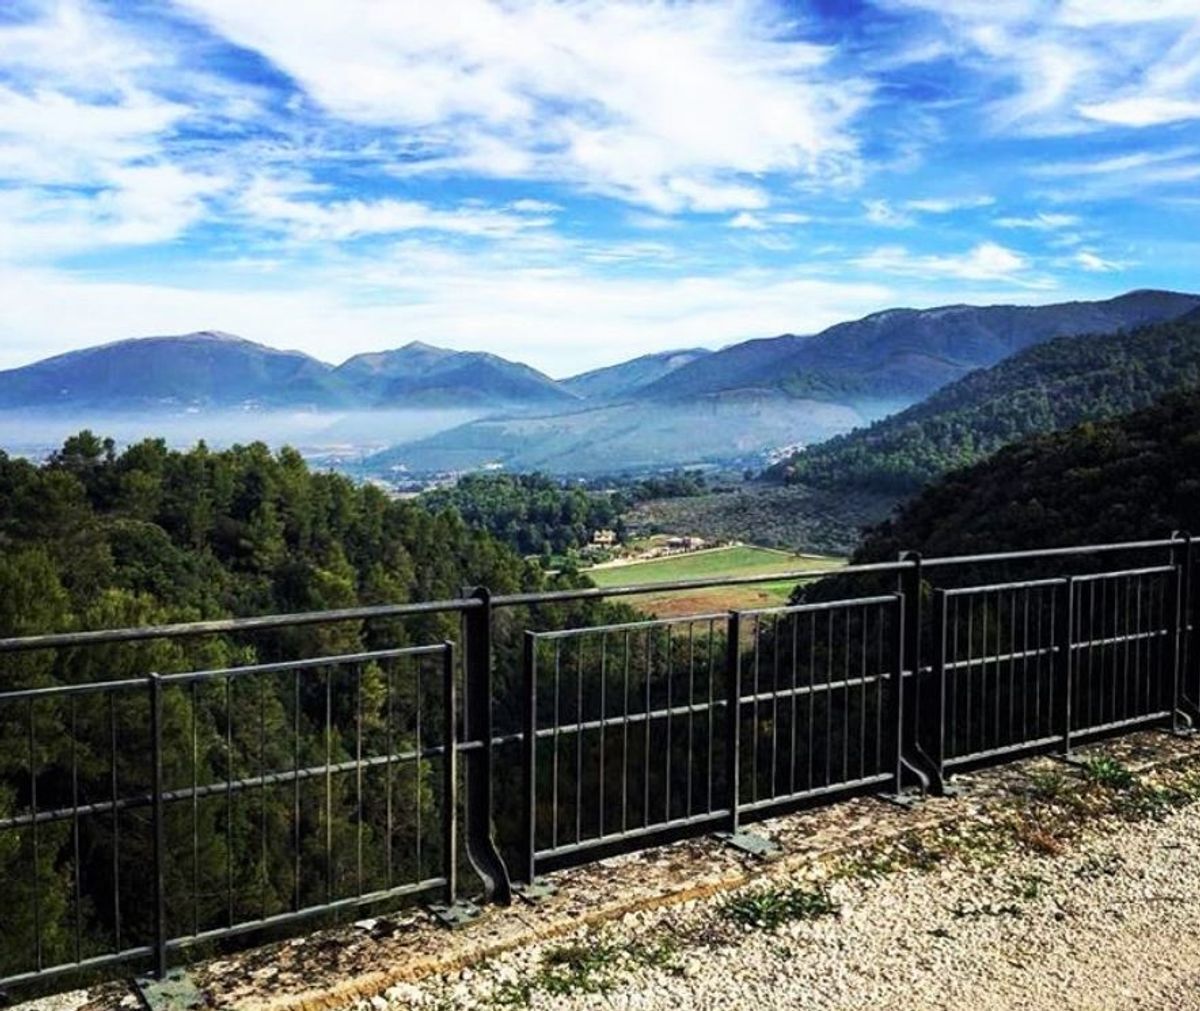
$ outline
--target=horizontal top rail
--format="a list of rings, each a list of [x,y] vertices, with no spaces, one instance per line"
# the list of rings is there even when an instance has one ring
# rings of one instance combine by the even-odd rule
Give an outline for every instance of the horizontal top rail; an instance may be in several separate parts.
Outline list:
[[[160,639],[170,639],[215,634],[267,630],[277,628],[355,620],[367,620],[443,612],[463,612],[484,606],[478,597],[448,600],[373,606],[193,622],[35,635],[22,637],[0,638],[0,653]]]
[[[1178,546],[1186,543],[1186,537],[1174,537],[1165,539],[1037,549],[1008,552],[926,558],[922,562],[924,569],[992,562],[1026,560],[1047,557],[1078,556],[1121,551],[1144,550]]]
[[[453,599],[179,623],[0,638],[0,654],[48,649],[269,630],[277,628],[450,612],[462,613],[484,607],[484,601],[476,596]],[[491,598],[492,607],[508,607],[599,599],[788,581],[807,582],[833,575],[857,575],[911,571],[918,563],[913,559],[733,577],[720,577],[552,591],[498,595]],[[1171,548],[1187,543],[1186,536],[1163,539],[926,558],[920,563],[925,570],[971,564],[1091,555],[1111,552]]]

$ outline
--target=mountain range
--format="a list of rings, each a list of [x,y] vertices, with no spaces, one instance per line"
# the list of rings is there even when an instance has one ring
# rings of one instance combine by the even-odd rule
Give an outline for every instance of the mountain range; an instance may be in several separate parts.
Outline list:
[[[1087,333],[1102,335],[1175,318],[1200,307],[1200,295],[1141,289],[1109,300],[1038,306],[951,306],[883,311],[806,336],[786,335],[737,343],[715,351],[697,348],[655,353],[558,381],[526,365],[483,352],[454,351],[415,341],[389,351],[359,354],[336,366],[296,351],[278,350],[218,331],[127,340],[75,351],[0,373],[0,410],[195,415],[222,410],[342,412],[453,407],[485,415],[415,442],[400,443],[371,463],[382,468],[449,469],[495,462],[514,469],[541,468],[565,473],[747,459],[772,447],[823,440],[903,409],[968,373],[1058,336]]]

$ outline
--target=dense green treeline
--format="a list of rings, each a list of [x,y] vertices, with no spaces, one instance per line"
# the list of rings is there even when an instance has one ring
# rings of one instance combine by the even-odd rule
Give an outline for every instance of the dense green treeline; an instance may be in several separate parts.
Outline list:
[[[577,485],[567,484],[541,474],[501,475],[473,474],[464,476],[452,487],[428,492],[420,499],[425,506],[433,511],[454,510],[473,529],[484,530],[524,555],[561,554],[589,543],[594,530],[607,527],[623,533],[622,514],[628,503],[620,493],[591,492]]]
[[[625,515],[635,505],[646,500],[687,497],[703,494],[707,487],[704,476],[683,470],[636,480],[600,478],[585,483],[567,482],[541,474],[471,474],[463,476],[454,486],[425,493],[419,501],[432,511],[454,510],[471,528],[484,531],[525,555],[563,555],[588,544],[597,529],[613,529],[621,539],[625,534]]]
[[[1055,431],[1086,420],[1098,420],[1147,406],[1165,393],[1200,384],[1200,315],[1193,313],[1179,320],[1147,326],[1110,336],[1087,335],[1060,338],[1025,350],[990,368],[974,372],[901,413],[809,449],[772,469],[771,474],[786,481],[830,489],[858,489],[907,496],[943,473],[978,461],[1004,446],[1034,434]]]
[[[84,432],[41,465],[0,455],[0,637],[457,597],[467,585],[505,593],[575,585],[568,575],[548,584],[540,569],[450,509],[435,511],[331,474],[311,472],[297,453],[254,444],[215,453],[202,445],[181,453],[154,439],[117,452],[112,443]],[[440,869],[440,757],[359,766],[366,759],[439,746],[445,712],[440,657],[377,659],[167,685],[162,694],[165,787],[176,794],[166,808],[167,914],[173,937],[436,875]],[[148,942],[151,930],[150,821],[144,798],[151,787],[149,693],[141,679],[134,686],[77,696],[0,703],[0,880],[7,882],[0,914],[0,976]],[[403,620],[349,621],[263,632],[6,654],[0,667],[0,690],[97,681],[432,644],[462,638],[456,614],[431,614]],[[521,630],[620,619],[628,610],[595,602],[502,610],[497,616],[494,654],[499,696],[520,679]],[[128,807],[75,817],[72,809],[116,799]],[[261,777],[327,767],[344,770],[269,783]],[[68,813],[34,823],[34,811]]]
[[[1172,394],[1154,406],[1109,420],[1084,423],[1065,431],[1025,439],[974,465],[946,475],[900,509],[895,517],[871,530],[853,559],[856,563],[892,559],[900,549],[919,550],[927,556],[1161,538],[1176,530],[1200,530],[1200,391]]]

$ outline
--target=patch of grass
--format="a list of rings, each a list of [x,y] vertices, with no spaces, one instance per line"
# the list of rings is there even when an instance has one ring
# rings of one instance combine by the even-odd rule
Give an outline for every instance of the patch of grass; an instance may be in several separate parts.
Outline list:
[[[1086,760],[1081,768],[1086,781],[1113,791],[1124,791],[1133,788],[1137,782],[1135,775],[1121,762],[1108,756],[1100,756]]]
[[[802,886],[771,886],[755,888],[729,897],[720,905],[720,913],[725,919],[745,928],[773,931],[788,922],[813,919],[838,913],[839,907],[830,897],[827,889],[823,887],[810,888]]]
[[[1010,888],[1010,893],[1013,898],[1025,901],[1032,901],[1041,897],[1044,888],[1049,882],[1040,875],[1027,873],[1020,876],[1013,883]]]
[[[605,994],[617,985],[623,971],[638,966],[671,968],[678,953],[678,945],[670,938],[650,943],[641,941],[621,945],[599,934],[582,940],[550,947],[543,953],[537,970],[525,979],[503,982],[492,995],[492,1004],[509,1007],[530,1007],[535,995],[566,996],[581,994]]]

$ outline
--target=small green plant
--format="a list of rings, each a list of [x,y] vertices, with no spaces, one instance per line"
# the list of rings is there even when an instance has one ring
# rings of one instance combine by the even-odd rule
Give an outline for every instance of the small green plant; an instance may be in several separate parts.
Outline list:
[[[1028,774],[1029,792],[1032,799],[1048,803],[1060,803],[1071,798],[1077,790],[1077,786],[1060,768],[1035,769]]]
[[[1099,756],[1085,761],[1083,765],[1083,773],[1086,780],[1091,783],[1115,791],[1125,791],[1135,787],[1137,780],[1133,773],[1123,763],[1109,756]]]
[[[535,992],[558,997],[577,994],[605,994],[616,986],[622,969],[634,966],[672,968],[679,949],[676,942],[670,938],[649,943],[640,941],[622,945],[601,936],[594,935],[583,940],[550,947],[543,953],[538,970],[522,980],[503,982],[492,994],[492,1003],[499,1006],[530,1007]]]
[[[813,919],[838,912],[839,908],[824,887],[808,888],[801,886],[784,887],[759,887],[728,898],[722,903],[720,910],[723,917],[745,928],[774,930],[788,922]]]

